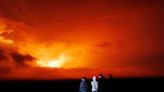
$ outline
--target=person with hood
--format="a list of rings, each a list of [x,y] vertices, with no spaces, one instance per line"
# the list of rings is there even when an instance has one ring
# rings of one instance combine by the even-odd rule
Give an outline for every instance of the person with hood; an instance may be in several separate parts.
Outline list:
[[[79,90],[79,92],[87,92],[88,90],[88,84],[86,80],[86,77],[83,76],[81,79]]]
[[[93,79],[91,82],[92,89],[90,90],[93,92],[98,92],[98,82],[96,80],[96,76],[93,76],[92,80]]]

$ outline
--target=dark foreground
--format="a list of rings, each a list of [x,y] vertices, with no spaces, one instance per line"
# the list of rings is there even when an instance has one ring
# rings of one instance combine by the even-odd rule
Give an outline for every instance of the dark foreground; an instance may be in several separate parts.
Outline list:
[[[0,92],[78,92],[78,91],[80,80],[62,80],[58,81],[0,81]],[[111,82],[108,85],[108,92],[164,92],[164,78],[134,78],[132,79],[117,79],[107,80],[107,82]],[[90,79],[88,82],[90,83]]]

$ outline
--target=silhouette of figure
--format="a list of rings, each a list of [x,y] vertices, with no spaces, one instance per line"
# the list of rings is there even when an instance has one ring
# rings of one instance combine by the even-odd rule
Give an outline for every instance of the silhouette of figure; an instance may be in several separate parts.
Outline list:
[[[107,87],[106,82],[107,84],[105,77],[101,74],[99,74],[99,81],[98,79],[99,85],[99,92],[106,92],[106,85]]]
[[[107,88],[108,92],[113,92],[113,84],[112,80],[113,82],[112,77],[113,79],[112,74],[110,74],[108,80],[108,88],[107,86],[108,90]]]
[[[83,76],[81,79],[79,90],[79,92],[87,92],[88,90],[88,84],[86,80],[86,77]]]
[[[93,76],[92,80],[93,79],[91,82],[92,89],[90,90],[93,92],[98,92],[98,82],[96,80],[96,76]]]

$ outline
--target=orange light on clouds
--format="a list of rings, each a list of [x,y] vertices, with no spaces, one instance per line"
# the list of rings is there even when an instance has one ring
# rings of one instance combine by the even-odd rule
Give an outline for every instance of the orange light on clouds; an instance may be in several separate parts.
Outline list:
[[[26,47],[21,46],[20,51],[23,53],[30,53],[37,59],[32,62],[28,63],[32,66],[38,67],[42,67],[59,68],[65,68],[63,69],[74,68],[85,67],[89,65],[89,58],[88,58],[90,54],[89,50],[89,46],[82,44],[77,44],[63,43],[59,42],[58,44],[57,42],[51,45],[47,46],[46,46],[42,44],[38,43],[38,45],[33,45],[26,43]],[[70,45],[65,45],[68,44]],[[84,62],[85,61],[87,62]]]
[[[59,68],[63,67],[64,69],[63,64],[65,63],[71,59],[72,58],[64,55],[60,55],[57,59],[52,59],[51,57],[49,61],[49,59],[44,59],[40,58],[40,59],[36,61],[36,64],[40,67],[48,67],[55,68]]]
[[[36,62],[38,66],[43,67],[49,67],[56,68],[60,68],[61,65],[59,60],[55,60],[47,61],[43,60],[45,61],[37,60]]]
[[[163,9],[160,8],[161,3],[157,1],[153,1],[143,0],[142,2],[137,0],[124,0],[126,1],[118,0],[71,0],[68,4],[67,0],[39,0],[41,1],[33,0],[15,0],[9,1],[5,0],[1,0],[0,7],[0,79],[7,78],[32,78],[37,79],[38,75],[42,79],[57,77],[67,76],[67,77],[72,78],[79,77],[87,71],[90,70],[86,75],[98,73],[105,73],[107,74],[112,73],[121,76],[164,76],[164,73],[160,71],[163,69],[163,52],[164,54],[163,47],[163,21],[161,21],[163,18]],[[77,74],[70,74],[73,70]]]
[[[6,38],[2,35],[5,33],[9,34],[14,31],[11,29],[7,29],[7,25],[4,23],[2,23],[4,22],[0,20],[0,44],[5,44],[9,45],[14,44],[14,41],[11,39]]]

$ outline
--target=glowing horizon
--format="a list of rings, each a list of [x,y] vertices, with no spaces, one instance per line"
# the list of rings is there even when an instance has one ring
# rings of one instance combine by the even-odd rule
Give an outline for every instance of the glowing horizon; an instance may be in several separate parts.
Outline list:
[[[66,0],[42,0],[38,1],[30,0],[11,0],[13,1],[0,0],[0,79],[22,79],[37,79],[38,77],[43,80],[49,79],[68,78],[78,78],[83,75],[90,76],[94,74],[103,73],[107,75],[111,73],[115,76],[125,77],[164,76],[163,69],[164,64],[163,35],[163,20],[162,22],[163,9],[160,1],[152,1],[142,0],[142,2],[137,0],[124,0],[126,1],[118,0],[70,0],[69,2]]]

